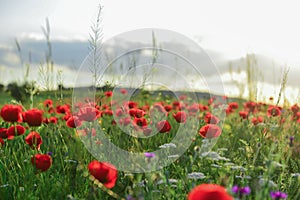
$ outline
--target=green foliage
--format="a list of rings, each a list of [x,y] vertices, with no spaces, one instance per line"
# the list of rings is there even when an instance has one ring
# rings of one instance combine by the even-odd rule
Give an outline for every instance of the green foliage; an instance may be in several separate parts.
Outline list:
[[[234,185],[247,185],[251,187],[252,193],[246,199],[270,199],[269,191],[280,190],[288,193],[291,200],[299,198],[300,179],[292,175],[300,172],[299,154],[295,154],[300,148],[299,142],[300,137],[296,134],[294,146],[290,145],[288,137],[300,128],[296,122],[280,124],[280,118],[275,117],[265,118],[264,123],[254,126],[251,121],[252,114],[246,120],[240,119],[237,111],[227,117],[222,130],[222,134],[208,156],[200,155],[198,150],[203,143],[203,138],[196,134],[193,142],[186,152],[170,165],[154,172],[142,174],[134,174],[123,172],[119,172],[116,186],[111,190],[93,184],[88,175],[87,168],[88,163],[94,159],[86,149],[76,131],[66,126],[65,121],[59,119],[58,124],[45,124],[36,128],[31,128],[22,136],[17,137],[13,140],[6,140],[6,144],[0,150],[0,197],[6,199],[112,199],[116,197],[125,199],[127,195],[149,199],[185,199],[189,191],[197,185],[209,182],[222,185],[229,189]],[[178,125],[170,113],[168,118],[173,130],[168,134],[159,134],[152,136],[150,142],[144,142],[140,139],[124,134],[122,130],[112,124],[113,116],[105,116],[101,118],[101,126],[113,143],[123,149],[138,152],[144,152],[156,150],[158,146],[171,141],[176,132]],[[53,165],[48,171],[41,173],[36,173],[30,162],[30,158],[37,152],[24,143],[24,139],[30,130],[38,131],[44,140],[39,152],[45,153],[52,152]],[[152,104],[157,101],[164,101],[171,102],[175,100],[169,97],[159,96],[154,100],[149,99],[149,92],[143,91],[142,95],[133,98],[142,105],[146,103]],[[42,100],[56,95],[48,92],[37,95],[38,100],[36,107],[43,109]],[[201,172],[204,176],[197,179],[190,179],[189,174],[193,172]],[[59,104],[70,103],[66,98],[64,103],[61,99],[56,101],[54,107]],[[267,107],[263,107],[256,115],[264,115]],[[0,121],[0,127],[9,127],[7,123]],[[192,128],[187,124],[184,130],[188,131]],[[72,93],[67,93],[63,96],[68,97]],[[47,117],[54,115],[46,113]],[[57,116],[62,119],[63,114]],[[287,113],[284,117],[290,117]],[[202,104],[207,104],[203,100]],[[101,97],[105,98],[102,93]],[[201,126],[205,123],[201,122]]]
[[[22,102],[24,103],[28,98],[37,93],[37,89],[35,87],[34,83],[25,82],[24,84],[20,85],[19,85],[15,82],[14,82],[7,85],[7,91],[11,96],[11,97],[17,101]]]

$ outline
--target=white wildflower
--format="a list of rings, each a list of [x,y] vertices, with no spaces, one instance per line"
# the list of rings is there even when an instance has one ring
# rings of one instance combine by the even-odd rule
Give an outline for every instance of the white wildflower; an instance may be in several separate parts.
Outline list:
[[[70,194],[68,194],[67,197],[67,199],[73,200],[77,200]]]
[[[252,177],[250,176],[242,176],[239,175],[235,176],[236,178],[241,179],[252,179]]]
[[[169,158],[176,158],[180,157],[180,156],[176,154],[177,155],[171,155],[167,157]]]
[[[213,151],[211,152],[206,152],[201,154],[201,157],[208,157],[208,158],[213,160],[216,161],[222,160],[225,161],[230,161],[228,158],[220,156],[217,152],[213,152]]]
[[[280,168],[284,166],[283,165],[277,162],[273,161],[272,164],[276,167]]]
[[[189,173],[188,176],[189,179],[195,179],[193,180],[204,179],[206,177],[203,173],[199,172],[191,172],[193,173]]]
[[[217,168],[221,168],[221,166],[216,164],[212,164],[211,166]]]
[[[246,168],[245,168],[241,166],[232,166],[231,169],[234,170],[239,170],[243,172],[246,171]]]
[[[64,160],[64,161],[69,163],[73,163],[77,164],[78,162],[79,161],[68,159],[70,160]]]
[[[176,183],[179,181],[176,179],[170,179],[168,180],[170,184]],[[166,183],[166,181],[162,179],[160,180],[155,184],[159,185],[165,183]]]
[[[228,149],[226,148],[218,148],[218,151],[228,151]]]
[[[277,184],[271,180],[270,180],[267,182],[268,181],[263,178],[260,178],[258,182],[260,184],[258,185],[264,186],[262,185],[268,184],[269,187],[277,187]]]
[[[167,148],[171,147],[176,148],[177,146],[173,143],[168,143],[164,144],[158,147],[161,148]]]
[[[0,185],[0,188],[8,187],[10,185],[8,184],[3,184],[5,185]]]

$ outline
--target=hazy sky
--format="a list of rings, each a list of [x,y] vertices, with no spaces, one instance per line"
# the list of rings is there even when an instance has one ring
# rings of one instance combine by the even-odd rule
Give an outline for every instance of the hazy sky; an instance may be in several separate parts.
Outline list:
[[[219,51],[231,59],[243,56],[248,52],[261,54],[269,56],[293,67],[300,67],[299,47],[300,43],[300,30],[299,25],[300,13],[297,1],[271,1],[253,0],[249,1],[231,0],[222,1],[212,0],[208,1],[200,0],[146,0],[104,0],[100,1],[96,0],[42,0],[0,0],[0,41],[13,43],[13,37],[41,37],[41,26],[45,24],[45,18],[49,17],[52,31],[50,35],[54,38],[67,39],[87,39],[91,24],[95,19],[99,2],[104,6],[103,15],[103,30],[105,39],[123,32],[139,28],[153,27],[169,29],[181,33],[198,41],[204,48]]]
[[[14,37],[21,41],[28,38],[37,39],[44,39],[40,26],[45,26],[45,20],[48,16],[50,21],[52,41],[87,41],[91,31],[90,26],[95,21],[99,4],[103,6],[102,20],[104,40],[127,31],[143,28],[155,28],[168,29],[182,34],[199,43],[202,48],[208,50],[208,54],[213,58],[221,58],[225,61],[237,60],[249,53],[254,53],[263,57],[267,57],[276,63],[277,68],[270,64],[266,66],[260,66],[260,70],[267,76],[273,77],[276,73],[275,90],[272,85],[265,88],[261,87],[262,93],[273,91],[265,96],[277,95],[280,83],[280,78],[282,71],[280,67],[290,67],[289,80],[293,81],[293,86],[298,85],[300,69],[300,28],[299,23],[300,15],[298,1],[286,0],[279,1],[273,0],[249,0],[245,1],[239,0],[141,0],[24,0],[0,0],[0,49],[11,51],[15,49]],[[12,70],[6,71],[12,75],[3,74],[4,67],[0,65],[0,80],[8,77],[15,78],[17,73]],[[15,51],[14,53],[5,55],[5,59],[10,63],[19,61]],[[290,91],[299,101],[299,87],[298,92]],[[74,75],[67,71],[71,69],[63,68],[70,74],[70,80],[73,80]],[[222,78],[228,79],[228,83],[232,82],[225,73]],[[227,91],[233,91],[231,85]],[[240,78],[244,80],[243,73]]]

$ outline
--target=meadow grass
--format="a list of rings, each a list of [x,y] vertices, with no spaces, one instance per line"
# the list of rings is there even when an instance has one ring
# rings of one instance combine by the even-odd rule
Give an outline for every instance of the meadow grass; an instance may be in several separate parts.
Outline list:
[[[192,144],[175,162],[159,170],[147,173],[132,173],[119,171],[117,182],[114,188],[108,189],[88,174],[87,167],[88,163],[94,159],[86,149],[75,129],[67,127],[65,121],[61,119],[64,115],[55,113],[48,114],[43,106],[43,100],[50,98],[54,100],[54,105],[71,104],[70,92],[65,94],[66,99],[55,100],[55,92],[46,92],[36,96],[34,107],[44,110],[44,117],[57,116],[59,119],[57,124],[43,124],[38,127],[29,127],[24,135],[16,137],[12,140],[6,140],[0,151],[0,199],[126,199],[129,195],[136,199],[186,199],[189,192],[196,186],[202,183],[214,183],[226,187],[230,193],[231,187],[235,185],[251,187],[251,192],[249,196],[244,196],[243,199],[271,199],[270,192],[279,190],[289,194],[288,199],[300,199],[299,184],[300,160],[299,123],[291,119],[292,113],[289,108],[283,108],[281,116],[273,117],[266,116],[268,105],[261,104],[255,113],[250,113],[246,119],[239,117],[239,111],[245,109],[241,102],[238,109],[228,115],[223,123],[222,133],[212,150],[201,155],[199,150],[205,141],[196,131]],[[160,133],[143,143],[138,139],[123,133],[121,129],[111,123],[113,116],[104,116],[98,119],[101,123],[101,127],[114,144],[128,151],[143,152],[150,152],[162,145],[170,142],[175,135],[179,125],[170,114],[176,112],[172,110],[167,118],[172,127],[170,133]],[[51,168],[45,172],[39,172],[31,165],[30,158],[38,152],[45,153],[51,152],[53,161]],[[42,137],[43,143],[40,150],[33,150],[23,141],[29,131],[38,131]],[[251,118],[255,116],[264,116],[264,122],[257,125],[252,124]],[[156,102],[165,102],[165,97],[160,95],[159,99],[146,99],[147,103],[152,104]],[[203,117],[207,111],[200,111],[199,128],[205,124]],[[142,95],[134,100],[141,106],[144,105],[145,99]],[[0,127],[6,128],[11,125],[0,118]],[[1,107],[10,100],[1,98]],[[199,100],[201,104],[207,105],[207,101]],[[110,101],[106,97],[102,97],[106,103]],[[29,103],[24,103],[23,107],[28,108]],[[185,128],[186,132],[191,130],[190,126]],[[213,110],[213,104],[208,109]],[[26,126],[26,122],[21,124]]]

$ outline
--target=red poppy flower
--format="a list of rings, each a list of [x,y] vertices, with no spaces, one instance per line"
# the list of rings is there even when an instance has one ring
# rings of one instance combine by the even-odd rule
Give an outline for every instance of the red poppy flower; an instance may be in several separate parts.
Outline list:
[[[111,97],[113,94],[113,92],[111,91],[107,91],[104,93],[106,97]]]
[[[252,118],[252,122],[255,126],[256,125],[263,122],[263,117],[259,116],[258,117],[254,117]]]
[[[297,104],[293,104],[295,105],[291,106],[291,110],[294,114],[298,112],[299,110],[300,112],[300,108]]]
[[[101,112],[95,108],[93,107],[83,107],[85,108],[81,108],[78,115],[79,115],[79,119],[83,121],[91,122],[95,120],[100,116]]]
[[[7,137],[8,139],[12,139],[15,137],[13,136],[22,135],[25,133],[25,129],[24,127],[20,125],[15,125],[17,126],[11,126],[11,127],[7,129]]]
[[[0,138],[5,139],[8,137],[7,133],[7,129],[5,128],[0,128]]]
[[[267,116],[273,116],[274,117],[282,115],[281,114],[281,109],[277,106],[270,106],[267,110]]]
[[[249,113],[246,111],[240,111],[239,113],[240,117],[244,118],[242,119],[247,119]]]
[[[133,117],[135,117],[135,115],[137,108],[133,108],[129,110],[129,115]]]
[[[147,126],[147,124],[148,124],[146,119],[144,118],[134,118],[133,123],[135,126],[142,128]]]
[[[116,168],[112,164],[105,162],[100,162],[96,160],[93,161],[88,164],[88,170],[91,175],[96,179],[102,183],[103,183],[104,186],[108,188],[112,188],[115,186],[117,179],[118,173]]]
[[[227,105],[232,109],[237,109],[238,107],[238,103],[236,102],[231,102]]]
[[[188,195],[188,200],[233,200],[233,196],[232,198],[226,191],[225,188],[219,185],[213,184],[201,184],[194,188]]]
[[[172,109],[175,110],[181,110],[182,105],[181,104],[179,101],[174,101],[172,104]]]
[[[37,154],[31,158],[31,162],[34,167],[39,170],[43,172],[47,170],[51,167],[52,163],[52,158],[47,154]]]
[[[218,124],[220,120],[219,119],[219,118],[213,115],[209,112],[207,112],[204,118],[205,122],[209,124]]]
[[[167,112],[170,112],[172,110],[172,106],[170,105],[165,105],[164,107]]]
[[[53,117],[48,118],[44,118],[43,121],[43,123],[48,124],[50,123],[57,124],[58,120],[58,118],[53,116]]]
[[[0,145],[1,143],[0,147],[3,146],[5,145],[3,144],[5,144],[3,139],[1,137],[0,139]]]
[[[15,105],[7,104],[2,107],[0,114],[4,121],[9,122],[22,122],[22,107],[18,105]]]
[[[293,114],[292,119],[293,120],[295,120],[296,121],[300,119],[300,112],[297,112]]]
[[[111,122],[112,125],[115,126],[117,124],[115,120],[113,119]]]
[[[142,110],[137,108],[133,108],[129,110],[129,112],[130,116],[134,117],[139,118],[143,117],[145,114],[146,113]]]
[[[43,118],[43,112],[44,111],[34,108],[30,110],[27,110],[27,111],[23,113],[23,121],[28,123],[27,124],[30,126],[40,126],[42,124]]]
[[[52,108],[53,104],[53,101],[50,99],[46,99],[43,104],[44,104],[44,107],[48,108]]]
[[[186,113],[184,111],[180,111],[175,114],[173,114],[173,116],[178,123],[185,123],[186,121]]]
[[[66,104],[64,105],[60,105],[56,106],[56,112],[61,114],[70,113],[70,106]]]
[[[150,108],[149,113],[149,114],[151,118],[155,117],[156,118],[161,119],[167,116],[168,113],[167,112],[164,107],[163,107],[161,103],[156,103]]]
[[[66,125],[71,128],[73,128],[80,127],[82,124],[81,120],[76,116],[71,116],[71,118],[70,116],[66,122]]]
[[[144,127],[143,129],[143,133],[145,136],[149,136],[152,132],[152,129],[149,127]]]
[[[209,110],[209,107],[206,105],[199,104],[199,107],[200,111],[205,111]]]
[[[188,111],[190,115],[195,115],[199,112],[199,108],[200,110],[198,103],[197,105],[196,103],[192,105],[187,108]]]
[[[156,129],[161,133],[169,132],[171,130],[171,126],[169,122],[166,120],[161,120],[163,121],[159,121],[156,125]]]
[[[53,107],[52,107],[48,109],[48,113],[50,114],[54,113],[54,111]]]
[[[250,112],[255,112],[255,107],[256,109],[257,105],[255,102],[246,102],[244,105],[245,109]]]
[[[58,120],[58,118],[53,116],[54,117],[50,117],[49,119],[50,123],[57,124]]]
[[[123,109],[119,108],[115,110],[115,113],[116,117],[123,117],[121,116],[125,115],[125,113]]]
[[[216,99],[216,97],[212,97],[208,100],[208,104],[209,106],[213,104]]]
[[[218,137],[220,136],[222,131],[221,131],[220,127],[214,124],[208,124],[204,126],[199,130],[199,134],[204,138],[213,138]]]
[[[128,106],[131,110],[131,108],[136,108],[138,104],[136,103],[138,102],[130,101],[128,102]]]
[[[123,118],[119,119],[119,124],[123,126],[126,126],[130,124],[131,123],[131,119],[128,117]]]
[[[107,109],[103,111],[102,112],[100,115],[100,110],[98,116],[101,115],[102,116],[106,115],[107,116],[112,116],[113,115],[113,111],[109,109]]]
[[[42,145],[42,139],[39,133],[35,132],[31,132],[26,136],[25,141],[32,149],[36,149],[39,150],[40,148],[41,143]]]
[[[102,107],[103,110],[110,109],[110,106],[105,104],[103,104]]]
[[[43,121],[43,123],[48,124],[50,123],[50,120],[48,118],[44,118]]]
[[[178,97],[180,98],[178,99],[183,101],[187,99],[187,96],[185,95],[181,95]]]
[[[123,88],[119,90],[121,91],[120,92],[124,95],[125,95],[129,92],[125,89]]]
[[[140,109],[144,111],[144,112],[148,112],[150,108],[150,106],[148,105],[143,105]]]
[[[61,118],[66,121],[72,116],[71,113],[67,113]]]

